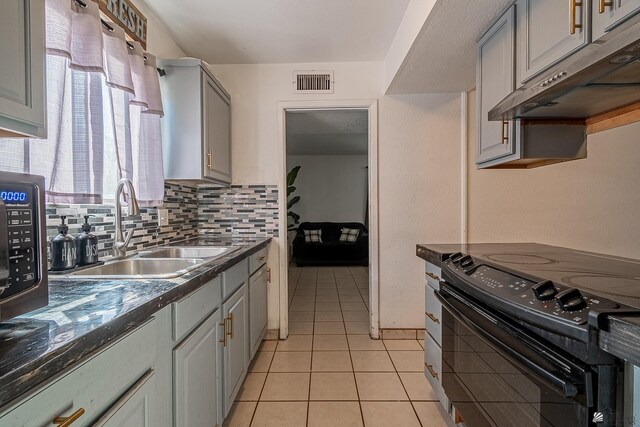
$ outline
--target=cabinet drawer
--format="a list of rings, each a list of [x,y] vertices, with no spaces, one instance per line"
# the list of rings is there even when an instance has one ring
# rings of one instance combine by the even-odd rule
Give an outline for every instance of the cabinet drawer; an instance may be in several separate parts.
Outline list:
[[[268,255],[268,247],[266,247],[253,254],[249,256],[249,274],[251,275],[259,269],[260,267],[266,263]]]
[[[213,280],[201,288],[184,297],[180,300],[172,304],[173,328],[173,340],[180,341],[215,309],[221,302],[221,277],[218,277]]]
[[[440,303],[437,299],[434,293],[434,289],[430,286],[425,286],[425,326],[427,331],[436,342],[441,345],[442,328],[441,323],[441,315],[442,307]]]
[[[245,259],[240,262],[234,266],[222,273],[223,291],[223,301],[229,296],[244,283],[245,283],[248,277],[248,266],[249,262],[248,259]]]
[[[56,416],[68,416],[83,408],[85,412],[74,425],[82,426],[91,424],[92,420],[141,378],[151,367],[155,359],[156,351],[156,321],[153,317],[147,323],[128,333],[99,353],[56,380],[48,384],[20,403],[0,418],[0,425],[17,426],[50,426]]]
[[[448,400],[441,385],[442,375],[442,365],[441,348],[427,333],[425,336],[425,354],[424,373],[431,386],[438,396],[440,401],[446,409],[448,406]]]
[[[434,265],[426,261],[425,266],[425,277],[429,285],[434,289],[439,290],[439,282],[441,279],[441,268]]]

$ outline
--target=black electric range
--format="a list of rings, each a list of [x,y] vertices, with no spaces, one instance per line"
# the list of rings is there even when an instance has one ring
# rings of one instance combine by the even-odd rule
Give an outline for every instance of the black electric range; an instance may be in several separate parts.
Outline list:
[[[619,425],[623,406],[623,362],[600,348],[597,342],[601,319],[610,314],[640,314],[640,261],[536,244],[521,244],[504,251],[505,245],[470,245],[470,253],[458,252],[444,258],[441,265],[443,282],[436,296],[442,304],[443,344],[443,388],[454,404],[466,417],[470,426],[505,426],[514,425],[510,414],[517,414],[518,425],[540,426],[544,425],[571,426]]]

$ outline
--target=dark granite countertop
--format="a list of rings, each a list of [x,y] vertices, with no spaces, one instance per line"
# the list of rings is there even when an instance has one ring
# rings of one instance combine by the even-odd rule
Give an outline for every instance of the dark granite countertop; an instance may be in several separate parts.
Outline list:
[[[270,238],[245,238],[239,239],[207,238],[172,244],[205,246],[212,245],[239,246],[238,250],[222,256],[178,278],[173,279],[133,280],[94,280],[72,279],[67,276],[54,276],[49,278],[49,305],[43,308],[0,324],[0,409],[29,390],[82,359],[125,332],[143,323],[160,309],[202,286],[233,265],[269,244]]]
[[[569,286],[585,289],[592,293],[612,300],[622,305],[621,313],[606,315],[598,334],[598,345],[604,350],[631,363],[640,366],[640,261],[638,260],[565,248],[532,243],[480,243],[476,244],[418,244],[416,248],[417,256],[437,266],[451,254],[459,252],[487,259],[510,268],[538,277],[564,283]]]

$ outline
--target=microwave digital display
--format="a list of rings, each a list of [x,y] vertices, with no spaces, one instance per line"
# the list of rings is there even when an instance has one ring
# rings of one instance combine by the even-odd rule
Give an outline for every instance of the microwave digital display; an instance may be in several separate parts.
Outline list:
[[[2,201],[9,202],[23,202],[27,201],[27,194],[26,192],[18,191],[0,191],[0,198]]]

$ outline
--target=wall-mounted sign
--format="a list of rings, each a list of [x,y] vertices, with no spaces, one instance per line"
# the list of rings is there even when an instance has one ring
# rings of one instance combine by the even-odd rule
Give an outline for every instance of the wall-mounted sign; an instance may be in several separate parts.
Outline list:
[[[113,22],[118,24],[123,27],[126,33],[134,40],[140,42],[143,48],[146,49],[147,39],[147,18],[132,4],[131,0],[97,0],[100,10],[108,16]]]

